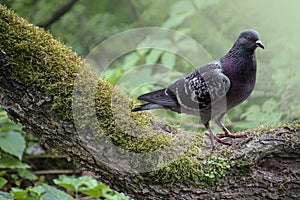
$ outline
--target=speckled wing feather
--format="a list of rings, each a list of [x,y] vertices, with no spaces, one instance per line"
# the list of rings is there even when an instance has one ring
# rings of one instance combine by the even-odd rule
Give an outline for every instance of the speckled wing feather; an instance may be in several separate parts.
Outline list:
[[[216,102],[226,95],[230,87],[230,81],[228,77],[223,74],[219,62],[215,63],[211,63],[200,68],[195,71],[186,77],[175,82],[175,83],[168,87],[175,95],[180,106],[187,110],[201,110],[207,107]]]
[[[219,61],[215,61],[201,67],[196,70],[185,78],[177,80],[177,81],[166,88],[148,93],[142,95],[137,98],[150,103],[142,105],[133,111],[160,108],[167,108],[179,113],[183,112],[192,111],[192,112],[201,110],[206,108],[224,97],[228,91],[230,87],[230,82],[229,78],[222,73],[222,69]]]

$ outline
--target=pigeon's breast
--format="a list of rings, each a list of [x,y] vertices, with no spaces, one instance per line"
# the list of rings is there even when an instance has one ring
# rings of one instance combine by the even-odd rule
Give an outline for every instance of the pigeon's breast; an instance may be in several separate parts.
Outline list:
[[[253,64],[253,67],[249,69],[245,70],[237,71],[233,74],[229,74],[228,76],[231,82],[231,86],[226,96],[227,102],[227,109],[229,109],[241,103],[247,99],[249,97],[253,90],[255,85],[256,79],[256,68]]]
[[[246,82],[248,83],[240,82],[235,82],[232,86],[227,95],[227,104],[228,109],[229,109],[241,103],[249,97],[252,92],[254,88],[255,82]]]

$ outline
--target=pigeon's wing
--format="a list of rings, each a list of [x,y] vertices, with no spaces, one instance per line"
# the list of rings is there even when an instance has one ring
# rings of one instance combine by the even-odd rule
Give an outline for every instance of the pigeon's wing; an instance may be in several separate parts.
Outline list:
[[[210,66],[206,65],[206,72],[201,67],[183,79],[177,81],[168,88],[175,94],[175,95],[179,104],[184,108],[190,110],[201,110],[211,105],[224,97],[228,91],[230,87],[230,81],[228,77],[222,73],[222,69],[218,65],[214,66]]]
[[[160,105],[164,107],[177,107],[178,105],[176,97],[168,88],[164,88],[164,89],[159,90],[144,94],[138,97],[138,100],[141,100],[149,102],[155,104]]]

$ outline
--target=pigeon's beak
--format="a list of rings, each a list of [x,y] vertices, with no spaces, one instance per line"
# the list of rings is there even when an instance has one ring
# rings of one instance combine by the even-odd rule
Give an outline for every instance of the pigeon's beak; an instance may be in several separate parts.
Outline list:
[[[256,42],[256,46],[261,48],[264,49],[264,46],[260,40],[257,40]]]

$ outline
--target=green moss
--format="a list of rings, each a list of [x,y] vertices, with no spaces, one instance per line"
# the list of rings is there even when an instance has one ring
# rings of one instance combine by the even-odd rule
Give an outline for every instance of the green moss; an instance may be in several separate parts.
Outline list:
[[[217,181],[223,178],[230,173],[231,168],[234,167],[234,163],[228,161],[224,158],[211,156],[212,155],[207,155],[207,157],[201,157],[203,158],[192,157],[187,155],[183,155],[175,161],[165,167],[155,171],[149,172],[149,177],[154,181],[160,183],[170,183],[179,181],[188,182],[192,186],[196,187],[203,186],[209,187],[213,185]],[[234,170],[238,170],[241,168],[237,168]]]
[[[203,134],[197,134],[192,143],[189,147],[185,154],[176,159],[175,161],[160,169],[150,172],[148,175],[153,181],[161,183],[167,183],[179,181],[188,181],[195,186],[204,185],[206,186],[211,184],[213,180],[217,180],[214,178],[210,178],[207,176],[207,172],[215,168],[207,161],[210,160],[211,156],[208,152],[204,155],[202,155],[203,141]]]
[[[253,167],[255,163],[255,161],[251,160],[243,160],[241,161],[234,162],[235,170],[236,171],[237,171],[240,176],[247,175],[251,172],[252,165]]]
[[[69,48],[52,37],[51,34],[42,29],[28,23],[24,20],[18,17],[4,6],[0,6],[0,48],[8,54],[8,63],[12,70],[13,76],[21,81],[28,86],[35,87],[41,92],[36,96],[41,96],[48,95],[52,101],[51,108],[62,120],[73,121],[72,110],[72,97],[74,90],[74,81],[83,65],[86,67],[85,61],[77,55]],[[157,127],[150,124],[155,120],[152,115],[146,112],[131,113],[130,110],[136,102],[121,95],[113,85],[98,77],[87,67],[81,85],[83,90],[89,89],[85,86],[97,80],[97,91],[95,97],[95,108],[97,117],[100,125],[105,135],[110,137],[113,143],[123,148],[132,152],[151,152],[162,147],[166,147],[171,144],[176,144],[178,148],[178,152],[182,151],[181,147],[188,145],[190,147],[185,154],[181,156],[168,166],[150,173],[149,176],[158,181],[173,182],[179,180],[196,180],[199,182],[207,179],[205,173],[211,165],[201,166],[199,160],[209,159],[205,157],[200,157],[202,146],[202,139],[203,135],[197,135],[196,139],[190,144],[185,144],[186,133],[174,129],[172,134],[166,135],[164,131]],[[83,99],[82,106],[83,111],[88,106]],[[131,160],[136,165],[140,165],[135,160]],[[85,119],[86,116],[82,116],[83,124]],[[145,159],[151,159],[151,157],[145,157]]]
[[[162,133],[162,131],[154,130],[149,124],[153,117],[148,112],[140,113],[131,113],[129,109],[133,107],[134,101],[124,97],[116,92],[114,86],[100,78],[90,70],[84,60],[73,52],[71,48],[67,47],[63,44],[52,37],[51,34],[27,22],[5,7],[0,5],[0,48],[8,54],[8,64],[12,69],[13,77],[22,81],[25,85],[37,88],[39,93],[36,97],[43,97],[45,93],[51,100],[51,108],[62,120],[73,121],[72,110],[72,97],[74,90],[74,82],[79,74],[79,70],[85,70],[84,73],[83,85],[88,85],[98,79],[98,84],[95,100],[95,108],[99,123],[105,134],[109,136],[115,144],[119,145],[127,150],[138,152],[149,152],[166,145],[168,145],[172,138]],[[112,107],[112,94],[116,94],[113,99],[116,101]],[[148,137],[134,137],[137,135],[142,135]],[[81,105],[84,110],[88,105]],[[123,106],[128,104],[130,102],[128,106]]]
[[[162,183],[174,182],[180,180],[184,181],[185,180],[199,180],[199,176],[200,178],[203,174],[202,167],[193,157],[191,157],[184,155],[179,158],[175,161],[165,167],[158,170],[152,171],[149,175],[152,179],[153,180],[157,182],[164,182]]]
[[[300,130],[300,120],[298,120],[300,119],[296,120],[290,124],[286,124],[282,126],[285,128],[288,128],[293,130],[298,131]]]
[[[0,5],[0,48],[4,50],[8,55],[8,63],[12,68],[13,76],[21,80],[26,85],[38,88],[41,92],[40,96],[45,93],[52,99],[52,105],[51,109],[60,117],[64,120],[72,121],[72,100],[74,81],[78,74],[79,69],[85,64],[83,59],[76,55],[72,50],[53,38],[50,33],[27,22],[5,7]],[[87,70],[84,79],[86,85],[92,82],[96,79],[98,80],[97,88],[98,90],[95,97],[96,113],[101,127],[104,131],[106,135],[110,137],[114,143],[127,150],[135,152],[150,152],[162,147],[184,139],[176,138],[172,135],[166,135],[165,132],[150,125],[150,122],[154,120],[152,116],[147,112],[139,113],[131,113],[130,108],[136,103],[132,100],[129,100],[116,92],[114,86]],[[180,159],[186,164],[181,165],[179,160],[170,167],[173,168],[179,167],[178,175],[183,176],[191,175],[194,170],[198,168],[197,162],[190,157],[185,157]],[[111,106],[113,93],[115,98],[114,106]],[[190,151],[190,156],[199,152]],[[134,137],[140,135],[145,137]],[[116,115],[116,109],[119,115]]]
[[[36,87],[43,91],[53,99],[52,110],[56,112],[62,119],[68,120],[72,120],[71,109],[71,102],[73,86],[73,82],[79,67],[82,63],[82,59],[73,52],[72,50],[53,38],[50,34],[18,17],[11,11],[1,5],[0,8],[0,48],[8,54],[8,63],[12,68],[14,77],[23,80],[21,81],[27,85]]]
[[[218,160],[213,164],[209,161],[214,160],[211,154],[202,155],[203,141],[203,134],[198,134],[191,144],[186,144],[186,134],[182,131],[174,129],[172,134],[166,135],[162,129],[151,124],[156,119],[147,112],[143,112],[131,113],[130,110],[136,102],[121,95],[114,86],[98,77],[88,67],[85,72],[85,76],[82,80],[82,90],[86,90],[85,86],[97,80],[97,91],[95,95],[95,110],[100,125],[105,135],[110,137],[113,143],[131,152],[151,152],[162,147],[166,147],[171,144],[176,144],[178,148],[178,152],[182,151],[181,147],[189,145],[189,147],[187,151],[173,162],[167,166],[152,172],[148,174],[149,178],[158,182],[174,182],[180,180],[188,180],[198,184],[206,184],[211,181],[216,179],[217,175],[213,179],[206,174],[216,174],[223,168],[218,167]],[[77,76],[80,69],[85,65],[85,61],[60,42],[56,40],[47,32],[33,25],[29,24],[24,20],[18,17],[11,11],[5,7],[0,5],[0,48],[8,54],[8,63],[12,70],[13,76],[21,81],[28,86],[35,87],[41,92],[36,96],[40,96],[48,95],[51,100],[51,108],[62,120],[73,121],[72,110],[72,97],[74,90],[74,81]],[[230,166],[242,169],[246,169],[254,164],[250,161],[241,161]],[[293,124],[294,129],[300,130],[299,121]],[[230,158],[225,150],[223,155],[218,155],[215,157],[222,157]],[[84,111],[85,107],[89,106],[83,100],[81,105]],[[86,116],[82,116],[83,124],[85,119]],[[227,164],[231,160],[225,160]],[[144,159],[151,159],[149,156]]]

